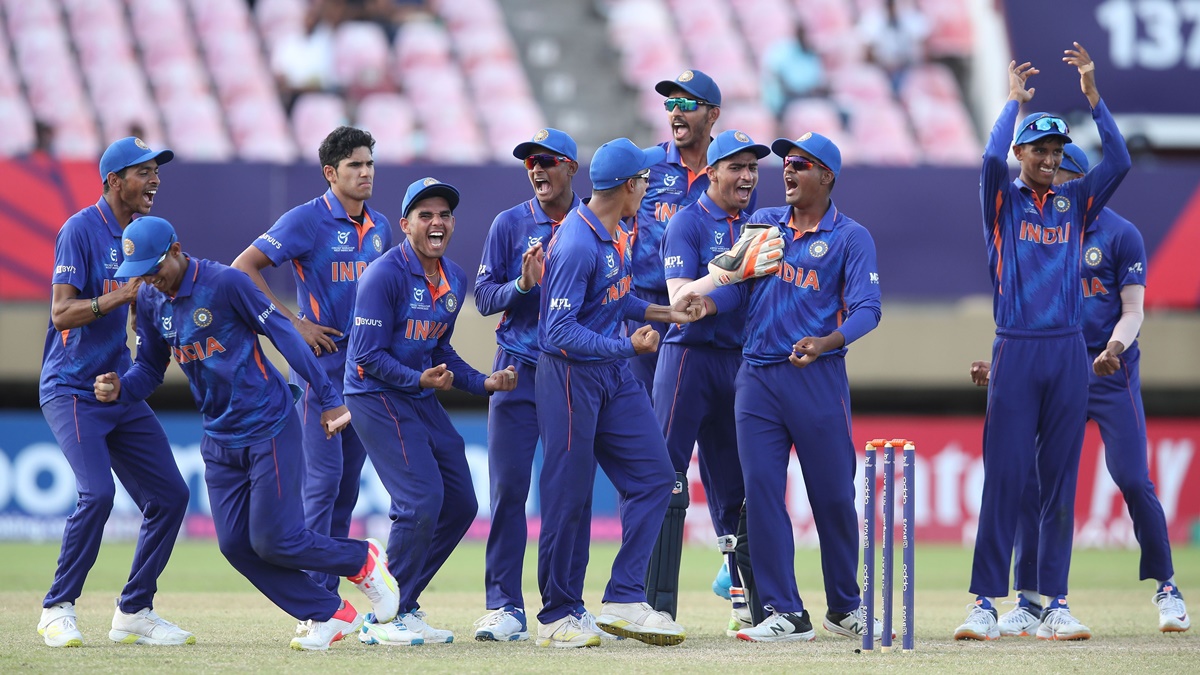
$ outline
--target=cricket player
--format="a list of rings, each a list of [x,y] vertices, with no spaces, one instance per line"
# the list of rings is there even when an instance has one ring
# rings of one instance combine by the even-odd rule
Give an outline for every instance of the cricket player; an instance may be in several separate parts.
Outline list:
[[[1036,635],[1043,639],[1088,639],[1092,632],[1072,615],[1066,600],[1073,534],[1075,490],[1086,419],[1088,394],[1087,349],[1081,327],[1084,230],[1098,217],[1131,165],[1123,139],[1096,88],[1095,66],[1085,49],[1076,42],[1062,60],[1077,69],[1101,137],[1104,159],[1080,180],[1052,185],[1069,139],[1067,122],[1046,112],[1027,115],[1013,133],[1019,105],[1031,100],[1035,90],[1026,88],[1028,78],[1040,72],[1029,63],[1009,65],[1010,96],[991,133],[984,155],[981,188],[985,240],[994,289],[994,314],[997,327],[983,443],[985,470],[970,589],[977,598],[965,622],[956,629],[954,638],[982,640],[999,638],[995,600],[1006,596],[1019,510],[1013,507],[1013,486],[1024,486],[1034,471],[1039,485],[1039,538],[1036,580],[1044,609]],[[1021,168],[1018,180],[1010,182],[1006,158],[1010,143]]]
[[[128,306],[137,296],[139,280],[122,283],[114,275],[121,261],[121,234],[136,215],[149,214],[160,186],[159,167],[174,158],[171,149],[153,150],[137,137],[126,137],[111,144],[98,163],[104,195],[95,203],[67,219],[56,238],[50,322],[46,334],[39,398],[43,414],[75,475],[79,498],[74,512],[66,521],[58,563],[37,628],[49,647],[79,647],[83,640],[73,608],[100,550],[102,535],[115,498],[114,472],[144,515],[129,578],[119,597],[109,636],[115,641],[162,645],[194,644],[194,635],[158,616],[152,607],[158,579],[171,554],[189,499],[189,491],[176,465],[166,434],[145,402],[99,405],[93,393],[93,382],[97,374],[128,369],[131,362],[127,341]]]
[[[1093,369],[1089,375],[1087,416],[1098,423],[1104,444],[1104,458],[1110,474],[1122,492],[1142,551],[1139,578],[1157,580],[1157,589],[1152,601],[1159,608],[1159,629],[1163,632],[1184,632],[1191,627],[1183,598],[1176,584],[1165,516],[1149,474],[1145,420],[1140,387],[1140,353],[1137,337],[1142,321],[1146,273],[1146,256],[1142,236],[1134,225],[1106,207],[1085,229],[1083,241],[1083,332]],[[1021,497],[1015,548],[1014,588],[1018,593],[1017,606],[997,619],[1000,636],[1026,636],[1035,634],[1041,622],[1042,604],[1037,590],[1038,519],[1038,492],[1036,474],[1032,474]],[[1067,143],[1054,182],[1055,186],[1083,178],[1090,166],[1086,155],[1080,147]],[[978,386],[987,386],[991,364],[981,361],[972,364],[972,378]]]
[[[146,399],[160,383],[172,357],[186,374],[206,431],[201,443],[207,488],[220,550],[232,566],[284,611],[306,624],[306,632],[291,639],[291,649],[322,650],[358,629],[363,619],[354,608],[302,570],[313,570],[348,578],[366,595],[377,615],[395,615],[398,603],[396,584],[387,569],[387,558],[379,542],[330,537],[305,527],[301,507],[303,463],[300,422],[287,381],[264,356],[257,336],[266,335],[293,368],[299,370],[317,392],[325,433],[335,434],[350,421],[342,399],[295,328],[245,274],[215,262],[186,256],[171,224],[159,217],[143,217],[126,228],[123,239],[124,261],[116,271],[118,277],[142,279],[137,306],[138,359],[121,373],[109,372],[96,376],[93,389],[99,402],[121,405]]]
[[[588,541],[591,495],[597,463],[615,485],[621,502],[622,544],[616,556],[596,624],[604,632],[657,645],[676,645],[685,639],[684,628],[646,603],[644,580],[646,566],[674,484],[674,474],[645,389],[632,375],[626,359],[656,350],[660,336],[648,325],[626,337],[622,324],[629,319],[685,323],[701,318],[703,306],[695,294],[686,295],[672,306],[650,304],[630,294],[632,277],[629,237],[619,224],[635,214],[644,196],[650,168],[666,156],[661,148],[641,149],[624,137],[602,145],[594,155],[588,172],[593,186],[590,201],[569,213],[552,238],[545,257],[538,337],[540,350],[535,395],[545,458],[540,479],[542,526],[539,542],[538,578],[543,605],[539,615],[539,646],[568,647],[599,646],[600,635],[583,619],[583,581],[587,560],[575,554]]]
[[[358,280],[367,266],[392,246],[392,234],[388,219],[365,203],[373,194],[374,165],[372,136],[366,131],[341,125],[324,138],[318,153],[328,188],[324,194],[288,211],[238,256],[232,266],[245,272],[306,341],[337,391],[342,392],[349,328],[353,317]],[[351,425],[332,437],[325,435],[320,418],[320,403],[313,388],[293,369],[288,380],[303,390],[297,404],[303,429],[303,446],[305,458],[304,503],[306,525],[315,532],[346,538],[359,492],[361,472],[366,456],[361,440]],[[260,270],[291,261],[300,311],[294,315],[273,293]],[[332,592],[336,592],[340,581],[336,574],[311,573]]]
[[[538,353],[537,332],[544,248],[565,216],[581,204],[570,183],[578,170],[576,142],[566,133],[550,128],[537,131],[530,141],[517,144],[512,155],[524,162],[535,197],[498,214],[488,232],[473,294],[481,315],[504,313],[496,329],[497,347],[493,370],[514,367],[518,384],[514,391],[494,393],[489,400],[488,449],[491,519],[486,551],[485,587],[487,607],[492,610],[476,623],[475,639],[486,641],[527,640],[529,635],[521,584],[524,557],[528,533],[525,506],[528,499],[534,455],[538,439],[538,415],[533,393]],[[584,539],[575,554],[585,559],[589,553]]]
[[[686,70],[673,80],[659,81],[654,90],[663,96],[672,138],[657,145],[665,150],[665,158],[652,167],[645,197],[637,213],[632,232],[634,295],[650,303],[664,305],[669,304],[660,248],[665,227],[677,210],[696,201],[708,189],[707,156],[713,125],[720,116],[721,94],[719,87],[708,75],[698,70]],[[633,358],[629,365],[635,377],[651,392],[658,356],[655,352]],[[628,333],[633,334],[646,321],[631,320]],[[666,323],[650,323],[657,333],[666,335]]]
[[[699,447],[699,467],[709,511],[719,543],[735,536],[745,494],[734,423],[734,382],[741,360],[745,329],[745,311],[740,309],[686,325],[670,325],[661,347],[652,398],[680,489],[672,498],[652,559],[649,579],[655,584],[661,604],[670,604],[666,611],[677,617],[679,568],[686,510],[688,505],[687,474],[694,448]],[[730,250],[750,216],[747,209],[759,178],[758,161],[772,152],[741,131],[729,130],[718,135],[708,146],[706,175],[710,185],[698,200],[678,210],[666,227],[660,250],[671,301],[696,288],[695,281],[708,276],[707,264],[714,258]],[[731,585],[735,594],[730,636],[751,620],[740,579]],[[736,564],[728,569],[737,576]]]
[[[815,632],[796,586],[792,526],[785,500],[789,455],[795,447],[819,537],[827,607],[823,626],[838,636],[861,637],[867,622],[858,587],[858,520],[855,501],[856,454],[852,443],[849,389],[844,360],[848,345],[875,328],[881,315],[879,279],[874,242],[867,229],[840,211],[829,197],[841,170],[841,152],[829,138],[809,132],[794,140],[782,138],[772,143],[772,151],[784,159],[785,206],[760,209],[749,219],[747,234],[761,226],[778,232],[784,242],[783,257],[774,273],[752,282],[725,286],[708,295],[709,311],[719,314],[746,306],[745,360],[736,377],[735,417],[739,452],[745,484],[747,529],[752,542],[751,564],[758,595],[770,614],[756,626],[742,628],[735,634],[741,640],[759,642],[814,640]]]
[[[400,225],[407,239],[370,266],[360,281],[347,355],[345,394],[357,430],[381,480],[392,499],[390,515],[393,521],[388,543],[390,566],[399,586],[399,612],[394,621],[368,616],[359,639],[366,644],[404,645],[453,642],[453,632],[428,625],[418,602],[420,595],[469,528],[478,510],[463,441],[433,391],[454,388],[485,396],[497,391],[512,391],[518,382],[515,365],[485,376],[462,360],[451,345],[454,324],[467,290],[467,274],[444,254],[456,228],[453,212],[461,200],[457,188],[426,177],[407,186]]]

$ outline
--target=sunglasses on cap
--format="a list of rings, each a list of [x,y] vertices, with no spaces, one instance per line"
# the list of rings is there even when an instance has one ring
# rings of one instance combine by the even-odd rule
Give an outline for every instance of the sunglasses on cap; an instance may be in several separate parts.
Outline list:
[[[785,168],[791,167],[795,171],[806,171],[818,166],[824,169],[829,170],[825,166],[807,157],[796,155],[790,155],[785,158],[784,163]]]
[[[572,160],[564,156],[544,154],[531,154],[524,158],[524,164],[527,170],[532,170],[537,166],[548,168],[554,167]]]
[[[674,97],[665,99],[664,106],[667,111],[671,111],[678,109],[684,112],[688,112],[696,110],[701,105],[712,105],[706,102],[683,97]]]
[[[1049,116],[1039,118],[1028,125],[1026,129],[1041,131],[1054,131],[1065,135],[1069,133],[1069,127],[1065,121],[1056,117]]]

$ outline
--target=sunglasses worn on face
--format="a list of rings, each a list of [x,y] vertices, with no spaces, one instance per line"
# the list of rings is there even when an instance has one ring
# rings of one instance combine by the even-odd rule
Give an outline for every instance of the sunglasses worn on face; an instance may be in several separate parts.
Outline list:
[[[648,181],[651,171],[647,170],[642,173],[619,179],[623,181],[642,179]]]
[[[524,164],[527,170],[533,170],[536,166],[540,166],[544,168],[550,168],[569,161],[569,157],[544,154],[533,154],[528,156],[524,160]]]
[[[164,262],[169,254],[171,246],[174,244],[177,239],[173,235],[167,247],[167,248],[164,252],[158,259],[153,267],[141,276],[153,276],[159,273]]]
[[[1069,127],[1065,121],[1056,117],[1042,117],[1029,124],[1027,129],[1041,131],[1049,131],[1054,130],[1062,134],[1069,134]]]
[[[664,104],[666,111],[672,111],[678,109],[684,112],[688,112],[696,110],[699,105],[710,105],[704,102],[682,97],[674,97],[665,99]]]
[[[825,167],[819,163],[807,157],[795,155],[790,155],[785,158],[785,168],[790,167],[795,171],[806,171],[815,167],[819,166],[824,169]]]

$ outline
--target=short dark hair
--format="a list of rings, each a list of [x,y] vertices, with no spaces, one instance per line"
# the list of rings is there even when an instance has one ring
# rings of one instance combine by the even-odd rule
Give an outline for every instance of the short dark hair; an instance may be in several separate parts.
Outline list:
[[[126,167],[115,173],[121,179],[126,179],[127,172],[130,167]],[[109,186],[106,175],[103,182],[103,194],[107,194],[110,190]]]
[[[336,169],[341,161],[349,157],[356,148],[365,146],[373,152],[375,141],[370,133],[364,130],[346,126],[339,126],[325,137],[319,148],[319,160],[322,167],[331,166]]]

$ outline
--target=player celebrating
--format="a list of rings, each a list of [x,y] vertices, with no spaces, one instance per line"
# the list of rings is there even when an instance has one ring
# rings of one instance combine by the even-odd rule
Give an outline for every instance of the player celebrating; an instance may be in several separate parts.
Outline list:
[[[605,632],[655,645],[673,645],[684,641],[684,628],[647,604],[643,580],[651,549],[674,483],[671,465],[645,389],[633,376],[625,360],[657,349],[659,335],[647,325],[627,337],[623,335],[621,322],[631,319],[685,323],[701,317],[703,305],[690,293],[671,306],[654,305],[630,295],[632,275],[628,235],[620,226],[621,219],[634,216],[644,196],[650,168],[666,156],[661,148],[642,150],[623,137],[600,146],[588,169],[593,187],[591,200],[569,213],[550,242],[545,261],[538,336],[540,351],[535,389],[539,428],[545,455],[540,481],[542,528],[539,541],[538,578],[544,607],[539,613],[539,646],[579,647],[600,645],[600,636],[583,620],[583,582],[587,559],[576,554],[590,543],[590,502],[597,462],[614,484],[621,502],[622,540],[596,622]]]
[[[513,390],[518,382],[514,365],[485,377],[461,359],[449,343],[468,283],[464,270],[443,256],[456,228],[453,213],[460,200],[458,189],[429,177],[413,182],[406,191],[400,225],[407,238],[369,267],[359,286],[345,374],[345,393],[358,432],[391,499],[392,525],[388,545],[392,573],[398,581],[400,614],[393,620],[368,616],[360,636],[363,643],[398,645],[453,642],[453,632],[428,625],[417,599],[467,531],[478,509],[462,438],[433,392],[453,387],[479,395]]]
[[[496,330],[498,344],[493,369],[516,368],[518,386],[511,392],[498,392],[489,399],[488,448],[491,518],[487,544],[485,582],[487,607],[494,610],[477,621],[476,640],[504,641],[529,639],[521,582],[527,535],[525,507],[529,492],[534,453],[538,441],[537,410],[533,396],[538,349],[537,329],[544,244],[548,243],[556,227],[580,202],[570,184],[578,168],[576,142],[567,134],[556,129],[544,129],[514,148],[513,156],[524,161],[535,197],[498,214],[488,233],[473,295],[482,316],[505,312]],[[576,553],[586,558],[588,551],[582,548]]]
[[[812,640],[816,636],[795,582],[792,527],[785,500],[788,457],[794,446],[799,461],[820,542],[827,608],[823,626],[834,634],[856,637],[865,632],[866,620],[857,584],[858,534],[854,478],[857,461],[851,438],[848,383],[844,359],[848,345],[875,328],[881,315],[880,294],[874,241],[866,229],[838,209],[829,197],[841,168],[841,151],[826,137],[809,132],[795,140],[776,139],[771,150],[784,159],[785,206],[760,209],[751,218],[743,238],[751,237],[757,222],[783,236],[783,257],[776,272],[752,283],[729,286],[711,293],[709,311],[727,312],[745,304],[747,330],[742,365],[737,375],[735,410],[739,453],[745,481],[747,526],[753,540],[751,560],[758,596],[771,614],[756,626],[742,628],[735,636],[753,642]]]
[[[1140,350],[1136,340],[1142,321],[1147,259],[1141,234],[1134,225],[1106,207],[1086,228],[1083,241],[1084,265],[1083,333],[1093,365],[1089,378],[1087,415],[1098,423],[1105,448],[1104,455],[1108,470],[1125,499],[1142,552],[1140,579],[1154,579],[1159,583],[1153,600],[1159,610],[1159,629],[1163,632],[1182,632],[1190,629],[1190,620],[1174,577],[1171,551],[1164,512],[1149,475],[1146,447],[1145,417],[1140,388]],[[1027,636],[1035,633],[1041,622],[1041,599],[1037,592],[1038,504],[1036,474],[1032,474],[1021,497],[1015,549],[1014,586],[1018,593],[1017,607],[998,618],[1000,636]],[[1082,178],[1090,166],[1082,148],[1067,143],[1054,182],[1055,186]],[[990,364],[980,361],[972,365],[972,378],[980,387],[988,384]]]
[[[734,379],[740,365],[746,314],[741,309],[685,325],[671,325],[661,346],[652,399],[676,475],[677,493],[673,495],[651,562],[649,587],[657,588],[660,608],[676,617],[680,558],[686,509],[689,501],[686,475],[694,448],[698,443],[700,472],[712,521],[720,542],[736,533],[740,511],[745,497],[734,422]],[[729,130],[718,135],[708,147],[706,175],[710,186],[697,200],[677,211],[666,228],[661,247],[666,281],[672,302],[696,287],[695,280],[708,277],[707,263],[731,248],[750,215],[746,210],[758,181],[758,160],[771,153],[769,148],[755,143],[742,131]],[[730,629],[734,635],[749,615],[739,581],[731,585],[738,590]]]
[[[129,304],[137,297],[139,279],[123,284],[114,277],[120,258],[122,232],[137,214],[149,214],[160,186],[159,167],[174,158],[171,150],[151,150],[140,138],[126,137],[111,144],[98,164],[104,191],[100,201],[68,218],[56,238],[51,315],[46,337],[39,397],[42,411],[75,476],[79,495],[75,512],[66,520],[57,568],[37,628],[49,647],[77,647],[83,645],[73,606],[97,557],[115,495],[114,471],[144,516],[129,578],[120,595],[109,635],[114,641],[165,645],[194,644],[195,636],[156,615],[152,607],[158,579],[171,554],[189,500],[188,488],[178,469],[164,431],[148,405],[143,402],[107,406],[97,405],[92,384],[97,374],[127,369],[131,363],[126,330]]]
[[[322,422],[327,434],[337,433],[350,419],[345,405],[296,330],[244,273],[214,262],[185,256],[172,226],[162,218],[144,217],[126,228],[123,243],[125,259],[116,272],[119,277],[142,277],[137,306],[138,353],[135,363],[121,374],[111,372],[95,377],[94,390],[98,401],[127,403],[146,399],[160,383],[172,356],[188,378],[195,401],[202,413],[205,433],[201,443],[206,483],[219,545],[227,560],[278,607],[307,624],[305,633],[290,640],[295,650],[322,650],[356,630],[363,621],[354,608],[301,570],[313,570],[348,578],[368,597],[376,614],[395,614],[399,598],[379,542],[327,537],[304,527],[300,490],[303,468],[300,421],[287,382],[263,355],[257,335],[266,335],[289,362],[318,393]]]
[[[392,246],[392,233],[386,217],[365,204],[373,194],[374,162],[372,155],[374,140],[368,132],[341,125],[324,138],[318,153],[327,187],[325,194],[287,212],[238,256],[232,266],[245,272],[275,305],[278,312],[291,321],[314,353],[336,390],[341,393],[345,366],[345,351],[359,277],[367,265]],[[289,380],[302,389],[302,400],[298,402],[302,425],[305,460],[304,501],[306,526],[316,532],[342,538],[349,535],[352,512],[357,502],[361,471],[366,455],[356,431],[351,426],[331,437],[324,433],[318,413],[321,405],[313,388],[293,369]],[[292,260],[299,312],[295,315],[275,296],[260,271]],[[336,593],[339,581],[336,575],[313,572],[314,578]]]
[[[1100,213],[1130,167],[1130,158],[1119,132],[1096,87],[1093,61],[1077,42],[1062,60],[1078,69],[1082,90],[1089,102],[1102,140],[1104,159],[1081,180],[1053,187],[1064,144],[1070,142],[1067,123],[1045,112],[1026,116],[1012,136],[1019,105],[1032,99],[1035,90],[1026,88],[1027,78],[1040,72],[1028,63],[1009,65],[1010,96],[993,129],[984,156],[981,186],[985,240],[994,287],[994,314],[997,328],[992,357],[993,373],[984,428],[984,481],[970,588],[977,598],[965,622],[956,629],[954,638],[984,640],[999,637],[994,599],[1005,596],[1019,512],[1010,504],[1014,486],[1024,486],[1034,470],[1039,487],[1039,548],[1036,579],[1045,609],[1036,635],[1044,639],[1088,639],[1091,631],[1071,615],[1066,598],[1073,532],[1075,488],[1086,420],[1088,380],[1085,342],[1081,330],[1082,235]],[[1021,168],[1019,178],[1010,184],[1006,159],[1010,141]]]

